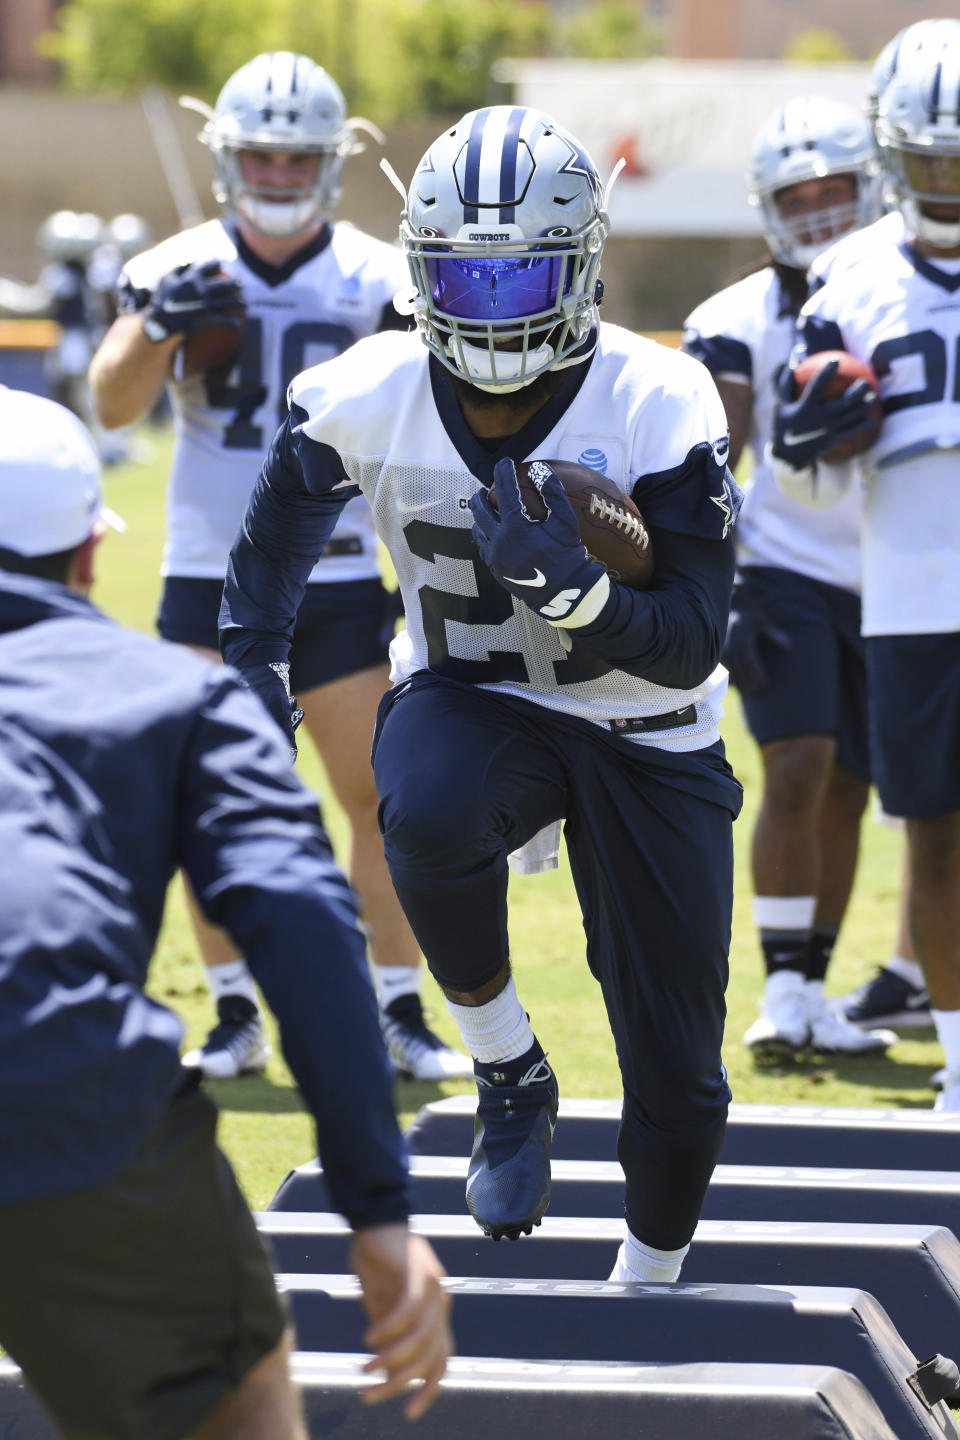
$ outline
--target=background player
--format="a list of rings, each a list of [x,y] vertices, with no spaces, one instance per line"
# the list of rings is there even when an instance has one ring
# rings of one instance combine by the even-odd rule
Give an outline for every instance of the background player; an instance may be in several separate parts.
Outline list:
[[[278,1017],[286,1056],[313,1115],[340,1209],[355,1228],[352,1259],[372,1324],[368,1339],[387,1378],[382,1399],[416,1376],[427,1382],[408,1402],[408,1414],[422,1413],[435,1394],[450,1346],[441,1266],[421,1239],[408,1233],[405,1159],[354,900],[334,862],[315,803],[290,773],[286,749],[262,708],[221,668],[112,623],[86,600],[103,525],[97,455],[80,421],[50,400],[0,388],[0,1014],[0,1073],[16,1100],[0,1114],[0,1339],[58,1421],[58,1434],[106,1439],[305,1440],[287,1372],[284,1316],[265,1249],[224,1157],[215,1149],[215,1107],[179,1062],[179,1019],[143,992],[171,873],[182,864],[207,914],[235,934]]]
[[[909,866],[904,858],[900,918],[894,953],[862,986],[833,1003],[840,1012],[860,1026],[892,1025],[897,1028],[911,1028],[930,1024],[929,1000],[922,968],[917,961],[909,929]],[[949,36],[960,34],[960,19],[941,18],[918,21],[900,31],[881,51],[874,64],[866,109],[867,117],[875,129],[881,95],[898,72],[925,51],[934,54]],[[880,235],[898,244],[904,239],[903,215],[891,195],[891,207],[879,226],[847,237],[818,257],[812,268],[813,282],[822,284],[834,263],[847,263],[854,254],[871,247]],[[886,816],[888,823],[902,827],[902,821]]]
[[[731,528],[739,496],[726,468],[727,422],[709,373],[687,357],[597,320],[598,274],[608,223],[600,182],[584,148],[541,111],[503,105],[470,113],[431,145],[412,181],[400,232],[414,278],[419,335],[378,335],[293,382],[290,417],[279,430],[232,553],[222,612],[224,651],[287,727],[292,703],[278,676],[311,565],[350,495],[366,493],[401,580],[408,630],[394,642],[394,687],[381,705],[374,756],[386,853],[403,907],[475,1061],[479,1100],[466,1203],[487,1234],[515,1237],[538,1223],[548,1203],[558,1084],[513,984],[507,931],[507,855],[562,817],[586,933],[588,961],[602,988],[624,1082],[624,1111],[618,1151],[626,1176],[627,1237],[617,1262],[617,1278],[672,1281],[681,1267],[723,1136],[729,1092],[720,1056],[732,897],[732,826],[742,796],[724,758],[717,727],[726,674],[717,668],[734,572]],[[531,524],[519,501],[513,462],[526,458],[576,459],[586,452],[635,497],[651,527],[658,568],[650,591],[627,590],[586,554],[566,495],[547,465],[542,491],[550,516]],[[485,491],[495,477],[500,509],[494,513]]]
[[[887,180],[903,218],[905,241],[884,233],[871,245],[831,264],[826,284],[806,303],[799,322],[802,351],[845,348],[871,366],[879,381],[885,416],[881,435],[862,459],[865,479],[863,626],[866,642],[871,745],[879,794],[886,812],[906,817],[911,886],[911,931],[930,991],[933,1016],[947,1063],[938,1109],[960,1110],[960,611],[960,502],[955,481],[956,451],[960,446],[960,389],[957,384],[960,311],[951,299],[960,283],[960,119],[954,107],[960,81],[960,32],[952,32],[899,67],[880,99],[876,129]],[[872,402],[869,384],[861,381],[836,400],[823,400],[824,378],[818,375],[796,399],[784,389],[773,431],[777,482],[808,503],[830,504],[854,481],[855,465],[829,466],[821,458],[841,439],[866,429]]]
[[[684,348],[706,364],[715,378],[730,423],[732,467],[748,443],[756,458],[737,528],[738,576],[724,656],[763,763],[763,797],[752,841],[753,910],[767,971],[762,1012],[743,1038],[756,1056],[788,1056],[805,1048],[852,1054],[881,1054],[896,1038],[891,1032],[863,1030],[833,1013],[824,996],[824,977],[851,892],[869,783],[865,672],[860,631],[860,494],[855,487],[827,515],[789,500],[775,485],[765,453],[770,437],[777,383],[792,349],[797,315],[808,291],[807,269],[833,240],[876,219],[881,209],[871,126],[855,109],[824,97],[795,98],[773,112],[756,136],[747,175],[750,201],[761,209],[770,263],[701,304],[685,321]]]
[[[149,411],[169,382],[176,428],[158,630],[166,638],[217,654],[217,616],[229,549],[268,441],[285,409],[286,388],[296,372],[383,328],[408,326],[392,307],[394,294],[409,283],[401,253],[344,223],[333,224],[344,161],[359,145],[339,88],[325,71],[304,56],[281,52],[258,56],[228,79],[200,136],[214,160],[214,191],[225,217],[179,234],[128,263],[121,285],[121,313],[94,359],[90,378],[100,419],[109,427],[127,424]],[[419,994],[420,958],[384,863],[369,756],[374,713],[387,683],[386,649],[394,615],[379,570],[376,536],[366,502],[358,498],[347,510],[311,575],[290,661],[306,722],[352,830],[350,876],[362,900],[387,1041],[398,1070],[428,1080],[469,1073],[469,1060],[446,1047],[425,1025]],[[262,1067],[268,1054],[253,979],[231,945],[197,918],[197,929],[219,1022],[192,1060],[219,1078]],[[242,345],[233,365],[198,376],[183,374],[182,343],[204,327],[231,317],[241,299],[247,313]]]

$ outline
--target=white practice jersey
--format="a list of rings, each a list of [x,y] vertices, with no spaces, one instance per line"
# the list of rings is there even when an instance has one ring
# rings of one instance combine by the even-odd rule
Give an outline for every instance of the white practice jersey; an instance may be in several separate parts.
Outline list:
[[[857,263],[878,245],[887,243],[900,244],[904,238],[904,227],[903,216],[899,210],[892,210],[870,225],[844,235],[817,256],[810,268],[809,274],[811,289],[824,284],[836,268],[837,274],[848,265]]]
[[[384,307],[411,282],[402,252],[342,222],[332,226],[329,241],[290,272],[257,265],[255,257],[239,255],[236,240],[223,223],[217,219],[177,235],[130,261],[121,280],[121,296],[133,290],[142,306],[161,278],[179,264],[215,259],[240,282],[248,316],[242,349],[231,372],[175,379],[169,385],[174,414],[175,443],[167,505],[167,530],[162,569],[164,575],[223,579],[230,549],[268,446],[285,415],[288,384],[299,371],[334,356],[380,328]],[[379,575],[377,541],[367,505],[359,499],[349,505],[338,523],[336,541],[355,540],[356,553],[330,555],[319,561],[310,583],[370,578]]]
[[[684,348],[706,364],[716,380],[750,387],[753,395],[752,423],[748,441],[754,454],[754,466],[736,528],[738,566],[762,565],[786,569],[854,592],[860,589],[860,491],[852,486],[836,506],[828,510],[814,510],[788,497],[775,483],[767,458],[780,376],[794,345],[796,320],[773,267],[766,267],[712,296],[693,311],[684,325]]]
[[[798,329],[800,353],[842,348],[868,363],[878,377],[885,419],[878,440],[861,459],[865,485],[863,537],[863,629],[865,635],[939,633],[960,629],[960,260],[936,263],[916,255],[885,216],[859,256],[831,266],[828,280],[805,304]]]
[[[476,559],[468,500],[481,487],[465,456],[483,449],[465,426],[448,383],[434,389],[428,353],[418,335],[381,335],[362,342],[337,360],[298,377],[291,388],[292,420],[306,437],[336,451],[343,466],[339,481],[310,479],[315,493],[354,483],[370,503],[378,531],[394,561],[406,611],[407,635],[394,649],[394,682],[425,668],[600,724],[696,706],[696,722],[685,728],[630,735],[640,743],[677,751],[699,749],[716,740],[727,676],[721,666],[692,692],[667,688],[609,667],[506,591]],[[709,372],[690,357],[604,323],[596,352],[579,389],[570,402],[541,411],[541,437],[527,457],[575,461],[601,471],[632,493],[655,533],[658,524],[681,533],[720,540],[733,522],[736,497],[726,475],[727,423]]]

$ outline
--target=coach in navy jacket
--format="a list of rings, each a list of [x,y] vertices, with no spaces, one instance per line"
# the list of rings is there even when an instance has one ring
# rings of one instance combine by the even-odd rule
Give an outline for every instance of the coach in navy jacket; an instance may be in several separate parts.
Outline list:
[[[239,945],[279,1022],[283,1051],[316,1123],[318,1146],[334,1203],[360,1234],[404,1226],[409,1209],[406,1158],[392,1103],[391,1081],[352,893],[334,861],[315,802],[293,777],[280,731],[230,671],[111,622],[80,593],[92,579],[92,553],[104,525],[95,457],[82,425],[54,403],[0,388],[0,1090],[0,1227],[17,1206],[102,1186],[124,1172],[184,1085],[178,1017],[143,992],[170,878],[182,866],[208,918],[227,929]],[[420,1275],[430,1304],[446,1308],[429,1261]]]

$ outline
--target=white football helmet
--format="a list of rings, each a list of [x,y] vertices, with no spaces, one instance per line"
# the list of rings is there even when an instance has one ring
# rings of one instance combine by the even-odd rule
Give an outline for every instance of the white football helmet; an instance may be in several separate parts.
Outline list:
[[[880,99],[890,82],[902,67],[910,64],[915,56],[926,50],[939,48],[945,36],[951,33],[960,33],[960,20],[952,18],[935,18],[917,21],[899,31],[881,50],[873,65],[870,88],[865,105],[865,113],[872,126],[876,124]]]
[[[926,45],[907,64],[900,66],[880,98],[876,129],[882,163],[909,235],[938,248],[949,249],[960,245],[960,24],[954,30],[943,30],[936,45]]]
[[[484,390],[502,393],[521,389],[546,372],[584,362],[594,348],[585,344],[596,323],[600,261],[609,226],[601,184],[594,165],[581,144],[540,110],[496,105],[470,113],[437,139],[419,163],[407,196],[399,233],[417,292],[411,306],[426,345],[446,368]]]
[[[771,114],[756,136],[746,176],[749,202],[761,208],[765,236],[774,260],[799,270],[807,270],[815,258],[841,235],[877,220],[881,209],[879,175],[871,129],[863,115],[852,106],[823,97],[813,96],[791,99]],[[837,205],[796,218],[784,219],[777,206],[777,193],[793,185],[838,174],[850,174],[856,181],[855,199],[849,204]],[[826,238],[814,240],[803,238],[812,234]]]
[[[198,139],[210,148],[214,162],[213,193],[219,205],[241,217],[255,232],[270,236],[293,236],[320,224],[334,214],[341,195],[341,173],[344,159],[364,148],[357,140],[355,125],[374,130],[365,122],[347,119],[344,96],[326,71],[307,57],[287,52],[262,53],[235,72],[225,84],[212,111],[201,101],[181,96],[181,104],[204,115],[207,121]],[[319,157],[316,181],[310,190],[293,189],[280,195],[274,187],[256,187],[243,181],[239,153],[248,149],[316,153]]]
[[[152,231],[147,221],[137,214],[125,212],[113,217],[106,226],[105,235],[106,242],[114,247],[124,261],[128,260],[146,250],[152,242]]]
[[[100,217],[90,212],[75,212],[71,210],[60,210],[47,217],[41,225],[37,235],[37,244],[43,256],[50,261],[73,262],[87,262],[102,240],[103,222]]]

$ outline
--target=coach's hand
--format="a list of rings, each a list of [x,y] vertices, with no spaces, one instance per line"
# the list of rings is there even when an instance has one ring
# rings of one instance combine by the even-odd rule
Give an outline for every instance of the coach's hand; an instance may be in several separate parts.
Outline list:
[[[610,579],[604,567],[590,558],[580,537],[578,522],[560,481],[551,471],[538,488],[548,510],[545,520],[531,520],[523,505],[513,460],[501,459],[494,468],[498,510],[493,509],[486,491],[480,490],[468,502],[474,518],[473,537],[482,558],[500,584],[550,623],[561,628],[578,628],[596,619],[610,594]]]
[[[842,394],[827,398],[825,393],[838,368],[837,361],[832,361],[824,365],[795,399],[793,373],[789,366],[784,367],[778,385],[779,401],[774,420],[772,454],[796,470],[804,470],[844,441],[852,439],[874,423],[875,393],[866,380],[857,380]]]
[[[761,602],[742,586],[736,586],[734,591],[724,647],[721,658],[729,673],[731,683],[744,695],[756,694],[766,688],[769,682],[761,651],[765,644],[784,650],[792,650],[792,641],[789,635],[772,621]]]
[[[280,727],[291,748],[291,765],[297,758],[297,749],[294,732],[301,722],[305,714],[290,691],[289,664],[285,662],[272,662],[242,672],[241,677],[245,684],[258,695],[272,717]]]
[[[407,1418],[413,1420],[423,1415],[435,1399],[453,1347],[450,1319],[451,1300],[440,1284],[446,1273],[431,1247],[422,1237],[411,1234],[405,1224],[393,1224],[360,1229],[353,1237],[350,1263],[361,1284],[363,1305],[371,1324],[363,1341],[374,1354],[364,1367],[366,1372],[383,1371],[387,1378],[364,1392],[364,1401],[375,1405],[402,1392],[413,1382],[422,1382],[404,1406]]]
[[[241,322],[235,312],[243,305],[240,284],[224,273],[218,260],[181,264],[160,281],[148,307],[142,313],[142,326],[147,339],[156,344],[175,336],[186,337],[215,321],[219,324],[240,326]]]

